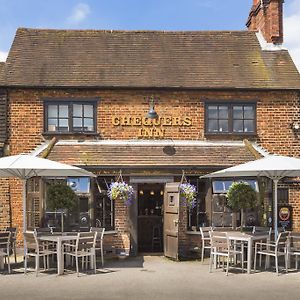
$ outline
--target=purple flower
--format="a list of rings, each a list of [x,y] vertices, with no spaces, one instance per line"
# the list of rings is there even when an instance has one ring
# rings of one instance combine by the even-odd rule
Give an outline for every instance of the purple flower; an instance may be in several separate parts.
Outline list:
[[[181,200],[183,205],[188,207],[191,209],[195,207],[196,205],[196,186],[189,183],[182,183],[179,188],[180,188],[180,194]]]
[[[112,183],[111,183],[109,188],[108,195],[109,196],[111,200],[121,199],[127,206],[131,205],[133,201],[134,192],[133,187],[124,182],[114,182]]]

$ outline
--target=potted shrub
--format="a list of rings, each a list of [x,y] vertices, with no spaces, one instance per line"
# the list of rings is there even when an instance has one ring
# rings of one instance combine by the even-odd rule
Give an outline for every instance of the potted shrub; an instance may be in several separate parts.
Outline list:
[[[233,211],[238,212],[236,211],[241,211],[241,228],[245,227],[244,226],[244,210],[248,208],[252,208],[256,207],[257,203],[257,194],[255,190],[248,184],[244,182],[234,182],[229,189],[227,193],[227,205],[233,209]]]

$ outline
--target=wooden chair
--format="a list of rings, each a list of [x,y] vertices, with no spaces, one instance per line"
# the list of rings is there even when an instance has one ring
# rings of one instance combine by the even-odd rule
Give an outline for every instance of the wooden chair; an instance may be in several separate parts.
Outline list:
[[[279,275],[278,266],[278,259],[281,255],[282,256],[286,258],[287,246],[287,241],[289,234],[288,232],[281,232],[278,237],[275,243],[270,241],[265,243],[259,242],[258,241],[255,245],[254,270],[255,273],[256,268],[257,254],[266,256],[265,266],[265,270],[267,266],[267,257],[271,257],[270,256],[275,258],[275,263],[276,271],[277,275]],[[287,271],[287,261],[285,258],[285,267]]]
[[[218,257],[228,258],[227,259],[226,275],[228,276],[229,265],[229,261],[232,257],[235,261],[236,254],[241,256],[241,260],[242,270],[243,272],[244,266],[244,251],[242,247],[239,251],[234,245],[233,246],[227,236],[227,232],[222,232],[210,231],[211,245],[210,262],[209,267],[209,271],[212,272],[212,269],[213,261],[217,262]]]
[[[102,268],[104,265],[104,256],[103,247],[103,243],[105,228],[91,227],[90,230],[90,232],[95,232],[97,233],[96,240],[95,250],[97,254],[97,251],[100,251],[101,255],[101,262]]]
[[[49,250],[48,246],[46,243],[39,241],[36,232],[32,231],[34,232],[27,232],[23,233],[24,237],[25,256],[24,263],[24,272],[26,275],[27,271],[27,261],[28,257],[35,257],[35,264],[36,276],[38,276],[39,270],[39,260],[41,256],[43,259],[44,269],[46,269],[46,259],[47,257],[47,262],[49,267],[49,255],[57,254],[58,253],[54,250]]]
[[[205,249],[211,249],[211,245],[210,240],[211,240],[209,232],[212,231],[212,227],[200,227],[201,239],[202,246],[201,249],[201,261],[203,262],[204,259]]]
[[[79,258],[83,259],[82,260],[82,267],[84,263],[84,258],[90,258],[92,261],[94,267],[94,271],[96,274],[96,258],[95,249],[97,234],[97,232],[81,232],[77,234],[76,244],[68,243],[64,243],[64,254],[75,258],[77,276],[79,276]]]
[[[11,238],[10,242],[11,244],[11,248],[13,251],[15,262],[16,263],[17,263],[16,246],[16,235],[17,231],[16,227],[8,227],[7,226],[6,231],[9,231],[11,234]]]
[[[295,256],[295,267],[297,271],[298,269],[298,261],[300,257],[300,233],[295,233],[291,232],[289,237],[288,240],[286,258],[286,263],[288,266],[289,268],[290,262],[290,260],[291,256]],[[288,268],[287,269],[288,272]]]
[[[7,231],[8,232],[1,232],[0,235],[0,256],[2,256],[5,258],[7,258],[8,272],[11,273],[10,262],[10,246],[11,236],[11,232]]]

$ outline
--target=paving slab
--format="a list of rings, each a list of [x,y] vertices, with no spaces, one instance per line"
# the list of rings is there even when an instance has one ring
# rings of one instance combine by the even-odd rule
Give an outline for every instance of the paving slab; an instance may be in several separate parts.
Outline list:
[[[300,272],[283,273],[277,276],[275,272],[260,272],[248,275],[237,270],[232,270],[227,277],[221,269],[209,273],[207,260],[203,263],[196,261],[175,262],[160,256],[141,256],[136,258],[128,258],[124,260],[108,260],[104,269],[98,268],[96,276],[92,273],[81,273],[79,277],[72,271],[68,271],[64,276],[57,276],[55,268],[49,272],[41,272],[37,278],[33,271],[24,276],[22,266],[15,267],[13,274],[0,273],[0,300],[7,300],[21,299],[25,300],[72,299],[128,299],[132,300],[197,299],[216,299],[220,300],[227,299],[233,300],[238,299],[273,299],[287,300],[300,299]]]

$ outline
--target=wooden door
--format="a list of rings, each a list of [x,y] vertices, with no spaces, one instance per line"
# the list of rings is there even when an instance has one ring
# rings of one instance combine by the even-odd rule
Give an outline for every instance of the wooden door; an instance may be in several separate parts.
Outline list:
[[[164,196],[164,256],[178,260],[178,235],[179,213],[179,187],[180,183],[166,183],[165,187]]]

